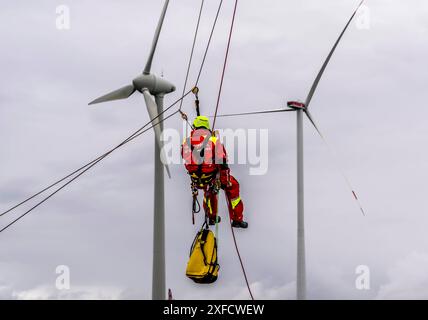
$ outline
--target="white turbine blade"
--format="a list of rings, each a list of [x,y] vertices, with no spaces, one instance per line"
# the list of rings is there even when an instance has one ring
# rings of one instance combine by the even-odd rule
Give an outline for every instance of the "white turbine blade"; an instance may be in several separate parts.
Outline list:
[[[96,99],[89,103],[89,105],[105,102],[110,101],[122,99],[125,99],[132,95],[135,91],[135,89],[133,85],[128,85],[105,95]]]
[[[305,113],[312,124],[322,139],[324,143],[328,148],[336,163],[336,166],[339,170],[345,180],[347,184],[363,215],[365,216],[365,212],[359,200],[357,195],[352,186],[349,180],[341,166],[339,164],[338,158],[334,150],[329,144],[319,129],[312,116],[307,109],[306,111],[305,109]]]
[[[158,23],[153,40],[151,50],[143,72],[144,74],[148,74],[150,73],[153,57],[155,52],[159,37],[162,26],[166,13],[169,2],[169,0],[166,0],[160,17]]]
[[[154,100],[151,95],[147,89],[143,89],[142,93],[144,97],[148,113],[153,126],[154,134],[155,132],[156,141],[161,151],[161,158],[165,159],[167,158],[163,156],[163,143],[161,139],[161,129],[160,125],[158,125],[161,119],[158,117],[158,108]],[[164,163],[167,174],[170,179],[171,177],[170,171],[169,169],[168,164]]]
[[[364,1],[365,0],[362,0],[355,11],[354,12],[337,40],[334,45],[326,59],[313,84],[310,90],[305,102],[306,107],[307,109],[309,105],[318,85],[325,70],[334,52],[345,32],[356,14],[358,10],[362,5]]]

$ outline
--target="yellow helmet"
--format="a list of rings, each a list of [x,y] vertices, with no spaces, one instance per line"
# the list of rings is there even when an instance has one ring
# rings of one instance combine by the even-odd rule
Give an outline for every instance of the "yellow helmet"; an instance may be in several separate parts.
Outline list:
[[[193,122],[193,126],[196,128],[198,128],[202,127],[207,129],[210,130],[210,125],[208,117],[204,116],[197,116]]]

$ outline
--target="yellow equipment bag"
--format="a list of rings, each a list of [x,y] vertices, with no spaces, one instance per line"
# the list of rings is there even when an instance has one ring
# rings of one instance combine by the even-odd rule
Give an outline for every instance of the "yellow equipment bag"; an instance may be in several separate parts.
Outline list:
[[[186,276],[188,277],[197,283],[212,283],[216,281],[218,276],[219,267],[217,256],[217,243],[214,234],[211,230],[204,228],[205,224],[197,234],[193,242],[190,252],[190,257],[187,265]]]

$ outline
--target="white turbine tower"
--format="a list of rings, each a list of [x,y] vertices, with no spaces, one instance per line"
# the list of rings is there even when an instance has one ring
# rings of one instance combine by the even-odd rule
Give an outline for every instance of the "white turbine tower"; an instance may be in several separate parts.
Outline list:
[[[364,2],[364,0],[362,0],[350,18],[330,52],[315,79],[304,103],[293,101],[287,102],[288,109],[283,108],[279,109],[240,113],[221,115],[218,117],[260,114],[294,111],[297,113],[297,200],[297,266],[296,297],[300,300],[306,299],[306,276],[305,253],[304,203],[304,170],[303,145],[304,141],[303,136],[303,114],[305,114],[322,138],[324,138],[321,133],[308,109],[310,103],[324,72],[335,50],[347,29],[357,12]],[[359,201],[348,180],[346,179],[351,189],[354,198],[359,203]],[[364,215],[364,212],[360,204],[359,206]]]
[[[306,299],[306,276],[305,253],[304,215],[304,172],[303,149],[303,114],[304,112],[319,134],[322,135],[315,123],[313,118],[308,109],[310,103],[319,83],[326,68],[336,48],[354,17],[365,0],[362,0],[352,15],[339,36],[316,77],[306,98],[305,103],[288,102],[288,106],[296,110],[297,116],[297,198],[297,224],[297,271],[296,294],[298,300]],[[353,195],[357,201],[356,193],[352,190]]]
[[[155,144],[154,161],[155,165],[154,182],[154,220],[153,253],[152,299],[157,300],[166,300],[165,267],[165,223],[164,190],[164,165],[170,178],[170,173],[167,165],[162,164],[161,159],[161,152],[163,144],[160,138],[163,127],[162,123],[153,127],[155,134]],[[162,116],[157,117],[163,110],[163,103],[164,95],[175,91],[175,86],[166,80],[151,73],[151,68],[152,62],[165,16],[169,2],[169,0],[166,0],[155,32],[152,45],[143,73],[135,78],[131,84],[107,94],[89,103],[89,105],[104,102],[129,98],[136,90],[143,94],[148,113],[153,125],[162,121]]]

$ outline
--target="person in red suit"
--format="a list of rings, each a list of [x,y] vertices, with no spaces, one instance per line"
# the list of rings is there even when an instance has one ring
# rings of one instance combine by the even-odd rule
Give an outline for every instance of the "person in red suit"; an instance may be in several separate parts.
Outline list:
[[[232,226],[238,228],[248,228],[248,223],[243,220],[243,214],[244,206],[240,194],[240,189],[238,181],[230,174],[230,169],[227,162],[227,154],[225,148],[212,133],[210,129],[209,119],[204,116],[197,116],[192,124],[194,128],[188,138],[183,142],[181,152],[185,166],[191,178],[193,189],[202,189],[204,193],[203,207],[205,212],[209,219],[209,224],[214,226],[216,217],[220,220],[217,216],[218,200],[218,190],[222,188],[225,192],[229,211],[229,215],[232,222]]]

